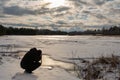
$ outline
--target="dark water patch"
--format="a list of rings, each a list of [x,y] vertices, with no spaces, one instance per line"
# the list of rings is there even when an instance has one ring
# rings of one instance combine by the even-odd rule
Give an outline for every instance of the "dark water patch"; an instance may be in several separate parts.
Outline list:
[[[23,52],[28,52],[24,50],[17,50],[15,51],[0,51],[0,54],[12,54],[10,55],[14,54],[17,54]]]
[[[6,44],[4,45],[0,45],[0,47],[5,47],[9,48],[18,47],[22,47],[22,46],[14,44]]]
[[[0,65],[3,64],[1,55],[0,58]]]
[[[19,50],[17,51],[0,51],[0,56],[3,57],[10,57],[20,59],[19,54],[19,53],[23,53],[27,52],[23,50]]]
[[[120,44],[120,42],[113,42],[111,43]]]

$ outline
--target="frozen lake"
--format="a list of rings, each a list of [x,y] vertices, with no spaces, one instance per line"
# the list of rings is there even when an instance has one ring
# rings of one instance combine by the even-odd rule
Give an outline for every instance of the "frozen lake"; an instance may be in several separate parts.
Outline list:
[[[65,69],[72,69],[70,68],[74,65],[66,62],[73,62],[72,58],[88,58],[102,56],[108,56],[112,54],[117,55],[119,56],[120,54],[120,37],[108,36],[46,36],[9,36],[5,35],[7,36],[0,36],[0,72],[4,72],[0,74],[0,76],[1,80],[42,80],[40,79],[47,80],[81,80],[74,76],[68,73]],[[23,73],[24,71],[25,70],[21,69],[19,64],[24,54],[33,47],[35,47],[42,50],[44,56],[43,57],[43,66],[42,66],[33,72],[35,73],[31,75],[27,75]]]
[[[15,53],[19,52],[24,52],[24,53],[30,49],[30,48],[35,47],[42,50],[44,55],[45,54],[46,54],[54,58],[55,59],[66,61],[69,59],[67,58],[78,57],[82,58],[91,57],[96,57],[104,55],[107,56],[112,54],[119,55],[120,49],[120,37],[116,37],[112,36],[113,37],[107,36],[1,36],[0,39],[0,52],[3,53],[7,53],[11,52]]]

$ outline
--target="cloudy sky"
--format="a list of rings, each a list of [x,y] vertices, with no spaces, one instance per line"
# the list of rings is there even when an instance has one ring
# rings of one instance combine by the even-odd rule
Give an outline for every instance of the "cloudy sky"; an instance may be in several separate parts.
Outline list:
[[[96,29],[102,28],[104,25],[104,27],[108,27],[112,25],[120,25],[120,0],[0,0],[0,24],[7,25],[5,26],[22,27],[37,27],[41,29],[61,30],[70,31],[77,30]]]

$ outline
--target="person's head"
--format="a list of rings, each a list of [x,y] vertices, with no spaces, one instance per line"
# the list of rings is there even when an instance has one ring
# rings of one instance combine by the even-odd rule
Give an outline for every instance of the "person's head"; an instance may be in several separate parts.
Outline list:
[[[32,48],[31,47],[30,52],[34,52],[38,50],[36,48]]]
[[[29,52],[37,56],[41,56],[40,57],[42,56],[42,51],[40,50],[35,49],[37,48],[31,48]]]
[[[39,52],[37,53],[42,53],[42,51],[40,50],[36,50]]]
[[[41,56],[42,55],[42,51],[41,50],[37,50],[38,54],[38,56]]]

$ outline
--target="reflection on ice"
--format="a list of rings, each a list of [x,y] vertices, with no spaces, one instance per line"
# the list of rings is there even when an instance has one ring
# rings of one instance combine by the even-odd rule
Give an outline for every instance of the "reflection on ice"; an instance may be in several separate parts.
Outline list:
[[[48,69],[51,69],[53,67],[57,67],[55,66],[60,67],[66,69],[72,69],[74,65],[71,63],[64,62],[56,60],[53,59],[46,55],[43,55],[42,64],[42,66],[46,67],[45,66],[47,67],[48,65]]]
[[[38,37],[37,39],[48,40],[66,40],[64,39],[68,38],[68,36],[40,36],[42,37]]]

